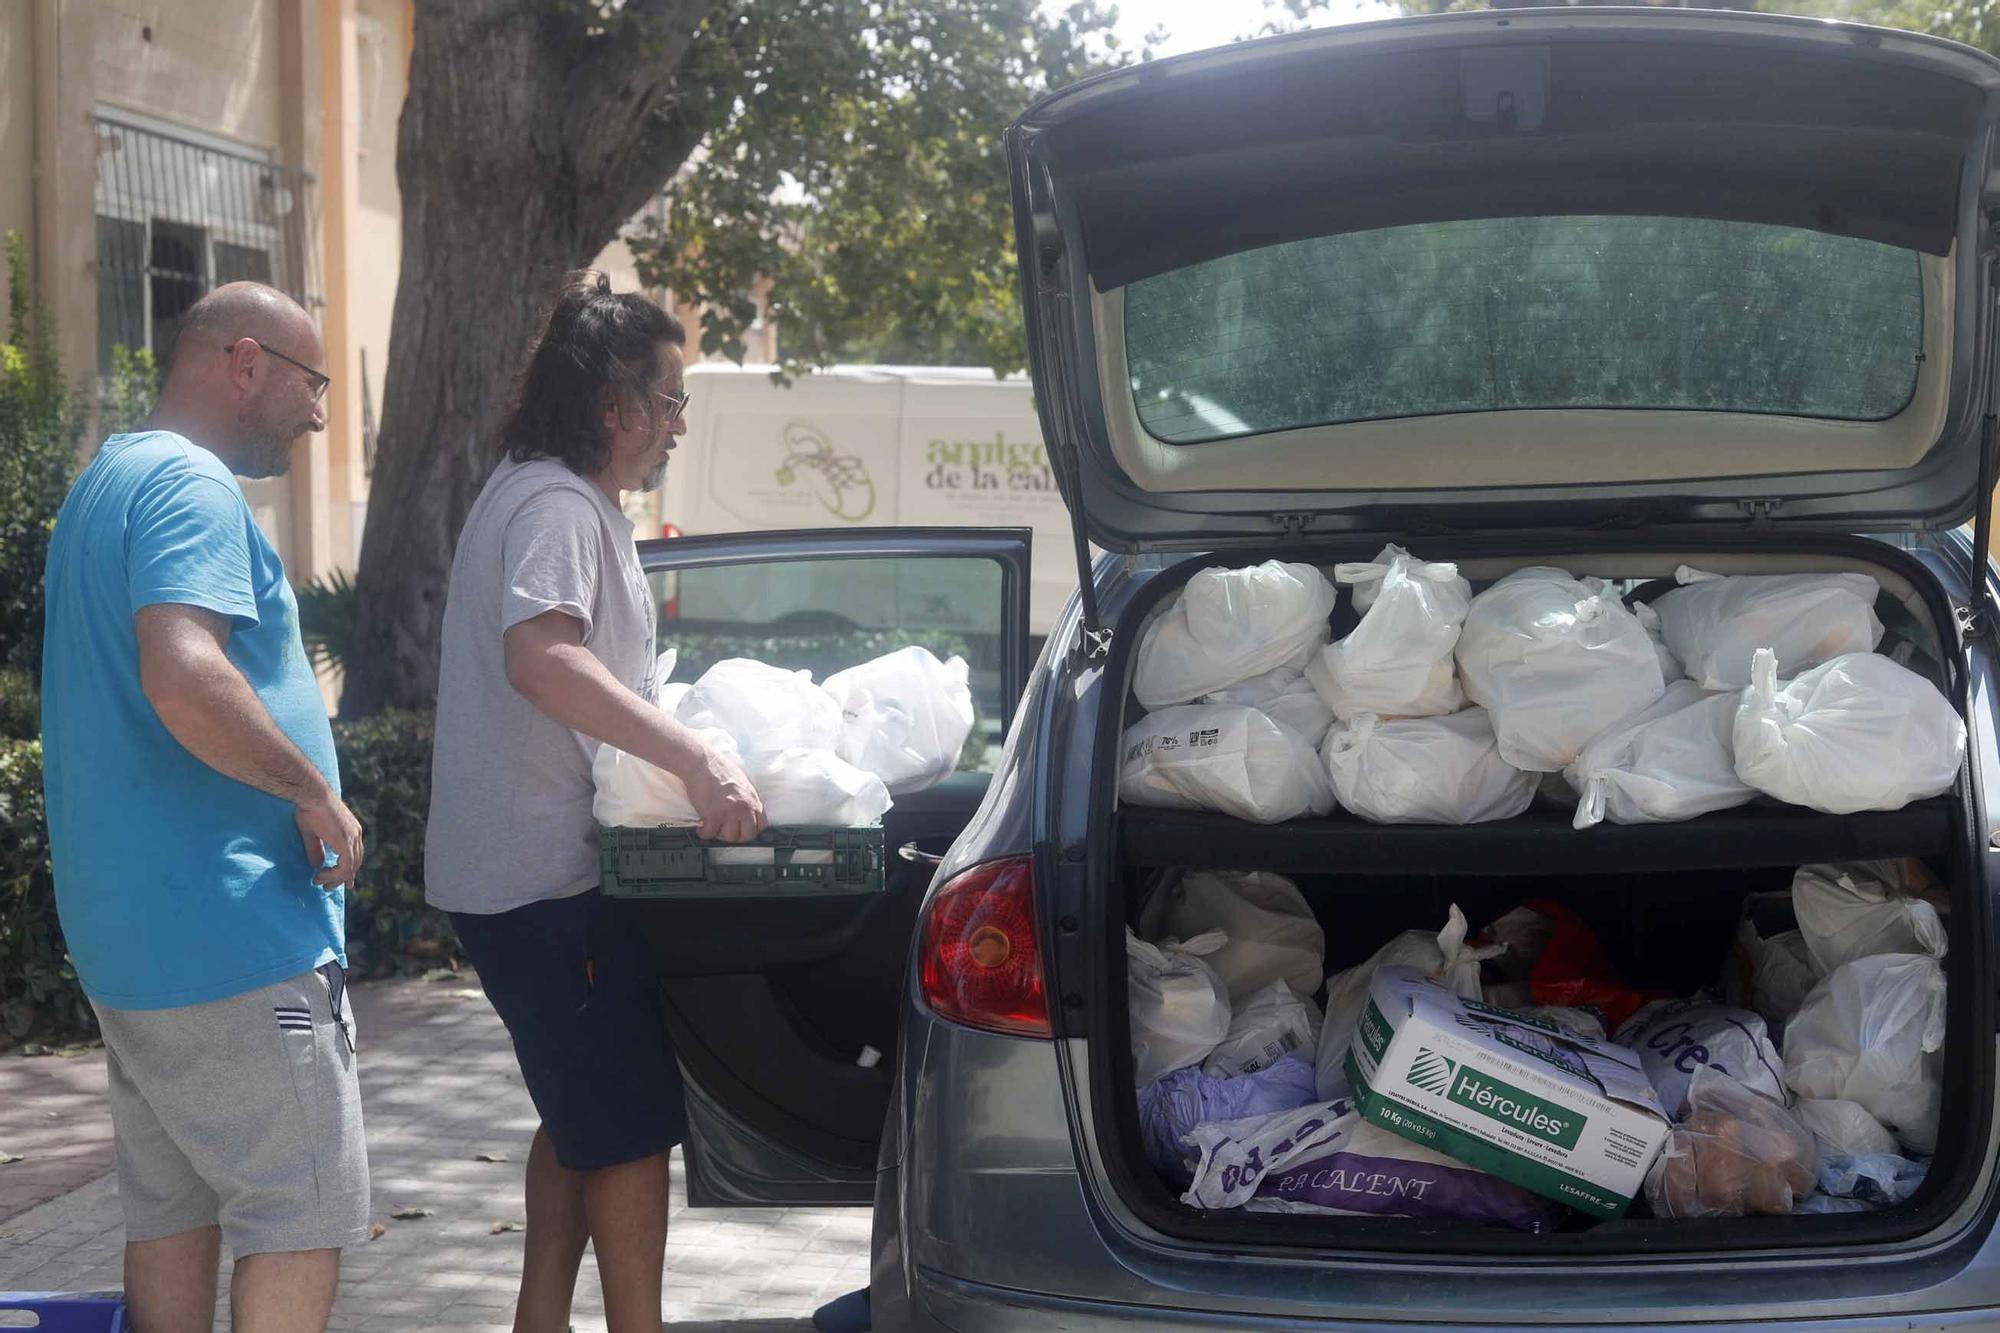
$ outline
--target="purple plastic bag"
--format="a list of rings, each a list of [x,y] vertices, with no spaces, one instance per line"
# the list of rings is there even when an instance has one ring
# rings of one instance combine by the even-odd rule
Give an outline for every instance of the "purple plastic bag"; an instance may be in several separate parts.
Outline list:
[[[1563,1217],[1566,1209],[1519,1186],[1428,1151],[1363,1122],[1343,1150],[1273,1171],[1263,1179],[1249,1208],[1276,1211],[1332,1211],[1381,1215],[1450,1218],[1500,1224],[1531,1232],[1551,1230]]]
[[[1287,1055],[1260,1072],[1228,1078],[1213,1078],[1190,1066],[1170,1073],[1138,1090],[1139,1118],[1146,1157],[1164,1179],[1180,1188],[1189,1184],[1197,1156],[1180,1141],[1196,1124],[1260,1117],[1302,1107],[1316,1100],[1314,1066],[1301,1058]]]

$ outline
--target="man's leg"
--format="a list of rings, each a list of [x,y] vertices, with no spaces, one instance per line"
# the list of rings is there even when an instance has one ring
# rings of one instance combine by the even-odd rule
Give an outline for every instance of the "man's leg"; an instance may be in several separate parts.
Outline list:
[[[638,1160],[585,1173],[584,1198],[590,1233],[602,1283],[609,1333],[656,1333],[660,1330],[664,1253],[667,1235],[670,1158],[665,1152]]]
[[[215,1312],[220,1244],[220,1227],[211,1224],[163,1238],[130,1243],[125,1247],[124,1268],[125,1299],[134,1333],[211,1333]]]
[[[514,1322],[515,1333],[563,1333],[569,1324],[576,1281],[589,1230],[585,1214],[585,1175],[562,1168],[545,1129],[538,1128],[528,1157],[526,1177],[526,1225],[524,1266]]]
[[[231,1290],[232,1333],[324,1333],[336,1291],[341,1250],[320,1250],[250,1254],[238,1260],[233,1271]]]

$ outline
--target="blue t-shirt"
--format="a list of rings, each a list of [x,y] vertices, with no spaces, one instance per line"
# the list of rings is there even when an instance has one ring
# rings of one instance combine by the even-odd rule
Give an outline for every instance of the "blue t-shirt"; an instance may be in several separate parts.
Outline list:
[[[49,552],[42,695],[45,787],[60,922],[82,985],[93,1000],[109,1008],[159,1010],[234,996],[344,957],[344,894],[315,886],[292,804],[216,772],[180,745],[142,692],[134,615],[149,604],[187,604],[232,618],[227,652],[281,729],[337,787],[337,764],[324,701],[303,650],[294,598],[277,554],[257,524],[234,477],[216,456],[180,435],[159,431],[111,436],[76,484],[59,513]]]

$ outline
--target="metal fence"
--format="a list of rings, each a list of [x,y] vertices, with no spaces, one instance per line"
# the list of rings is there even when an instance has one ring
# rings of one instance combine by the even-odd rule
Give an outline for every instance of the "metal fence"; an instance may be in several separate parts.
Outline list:
[[[315,175],[246,150],[170,133],[102,113],[95,117],[98,144],[95,193],[99,317],[98,364],[100,374],[110,371],[113,347],[149,348],[164,362],[186,310],[209,289],[234,280],[257,280],[284,290],[316,317],[324,303],[320,287],[318,194]]]

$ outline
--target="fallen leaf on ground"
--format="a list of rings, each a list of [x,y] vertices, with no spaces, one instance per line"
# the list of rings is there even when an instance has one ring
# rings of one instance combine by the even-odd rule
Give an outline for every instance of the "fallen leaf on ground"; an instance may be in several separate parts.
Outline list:
[[[478,999],[484,997],[484,991],[477,988],[462,988],[446,992],[450,996],[455,998]]]
[[[90,1044],[73,1044],[56,1048],[54,1053],[58,1058],[71,1059],[80,1058],[89,1054],[94,1047]]]
[[[412,1205],[398,1208],[392,1211],[391,1217],[400,1220],[412,1220],[435,1216],[436,1210],[432,1208]]]
[[[504,1220],[493,1222],[490,1233],[495,1235],[512,1232],[524,1231],[524,1224],[518,1221]]]
[[[422,974],[421,980],[425,982],[436,982],[455,979],[456,974],[451,968],[431,968]]]
[[[371,1242],[380,1238],[386,1234],[389,1228],[381,1222],[375,1222],[370,1225],[368,1238]]]
[[[24,1156],[10,1153],[0,1149],[0,1165],[5,1165],[14,1163],[25,1160]]]
[[[487,1163],[504,1163],[510,1160],[508,1154],[501,1152],[482,1152],[477,1154],[474,1160]]]

